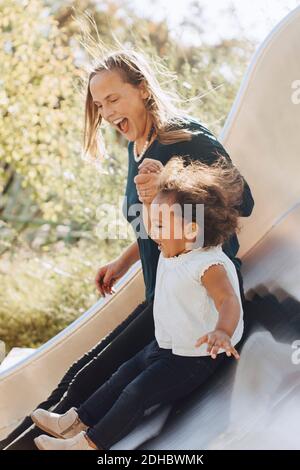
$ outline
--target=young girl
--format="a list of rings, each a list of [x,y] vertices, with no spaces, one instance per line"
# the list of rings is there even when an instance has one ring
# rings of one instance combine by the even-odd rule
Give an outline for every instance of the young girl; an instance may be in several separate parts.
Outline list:
[[[198,387],[233,355],[238,360],[239,355],[235,347],[242,337],[243,329],[243,313],[238,279],[234,265],[222,250],[222,245],[238,228],[238,207],[241,201],[244,181],[236,168],[222,157],[213,165],[207,166],[197,161],[188,162],[184,159],[176,157],[170,160],[162,170],[160,162],[146,158],[140,166],[140,173],[160,171],[160,190],[151,205],[143,204],[143,220],[148,233],[159,246],[161,252],[158,265],[154,304],[155,339],[124,364],[87,400],[78,409],[72,408],[62,415],[38,409],[33,412],[32,419],[40,428],[57,438],[41,435],[34,440],[40,450],[81,450],[108,449],[137,426],[147,409],[160,404],[172,403],[185,396]]]

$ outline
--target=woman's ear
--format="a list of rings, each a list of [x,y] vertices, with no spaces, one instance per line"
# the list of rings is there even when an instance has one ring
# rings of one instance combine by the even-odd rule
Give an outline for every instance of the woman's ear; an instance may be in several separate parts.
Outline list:
[[[141,96],[141,98],[145,100],[145,99],[149,98],[150,94],[148,90],[144,81],[143,81],[138,85],[140,90]]]

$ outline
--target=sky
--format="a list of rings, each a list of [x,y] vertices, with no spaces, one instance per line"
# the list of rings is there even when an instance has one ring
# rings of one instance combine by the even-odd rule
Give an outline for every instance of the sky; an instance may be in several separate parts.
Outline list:
[[[277,23],[287,14],[295,8],[300,5],[300,0],[194,0],[194,2],[200,5],[203,9],[204,35],[188,33],[180,24],[184,18],[193,18],[195,15],[191,6],[193,0],[150,0],[131,0],[130,3],[141,16],[150,17],[157,19],[166,18],[173,33],[177,38],[179,33],[181,38],[185,42],[199,43],[204,40],[210,43],[214,43],[223,38],[230,38],[240,36],[258,43],[262,41]]]

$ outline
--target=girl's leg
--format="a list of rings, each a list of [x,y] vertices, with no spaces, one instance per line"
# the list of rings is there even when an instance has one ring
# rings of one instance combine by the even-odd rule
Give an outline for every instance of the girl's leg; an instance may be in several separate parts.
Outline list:
[[[204,382],[225,361],[230,359],[225,355],[214,360],[210,358],[195,358],[173,355],[170,351],[169,356],[165,349],[160,358],[156,357],[155,361],[149,365],[131,382],[124,388],[112,408],[104,414],[107,409],[107,402],[109,390],[102,388],[93,396],[93,400],[86,402],[83,406],[82,417],[86,424],[91,426],[87,432],[88,437],[96,444],[99,449],[108,449],[134,429],[141,420],[146,410],[154,405],[172,403],[185,396]],[[93,422],[97,417],[97,413],[100,420],[96,425],[92,426]],[[211,365],[207,366],[207,361],[213,361]]]
[[[102,385],[121,364],[135,354],[154,338],[154,329],[152,303],[143,302],[130,314],[128,318],[124,321],[95,347],[87,353],[71,367],[62,380],[59,385],[50,396],[49,399],[38,406],[44,409],[49,409],[67,391],[66,395],[53,410],[58,413],[63,413],[73,406],[77,407],[91,395],[98,387]],[[36,449],[33,439],[42,433],[40,430],[34,426],[30,417],[27,417],[9,436],[0,443],[0,449],[9,446],[6,450]],[[29,430],[14,443],[11,443],[27,430]]]

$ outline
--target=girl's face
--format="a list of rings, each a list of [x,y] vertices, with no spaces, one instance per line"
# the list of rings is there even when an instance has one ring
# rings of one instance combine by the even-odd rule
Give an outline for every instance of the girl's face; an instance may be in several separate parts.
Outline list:
[[[158,245],[164,257],[168,258],[176,256],[186,251],[190,251],[198,233],[198,226],[193,223],[189,223],[182,217],[180,209],[177,207],[165,197],[158,195],[152,202],[150,210],[150,217],[151,225],[150,236]]]
[[[90,90],[94,103],[98,108],[102,118],[119,131],[127,140],[132,141],[144,138],[148,133],[151,126],[151,118],[145,106],[144,101],[148,96],[148,92],[141,85],[137,87],[123,81],[121,74],[115,70],[113,71],[102,71],[97,73],[90,81]]]

